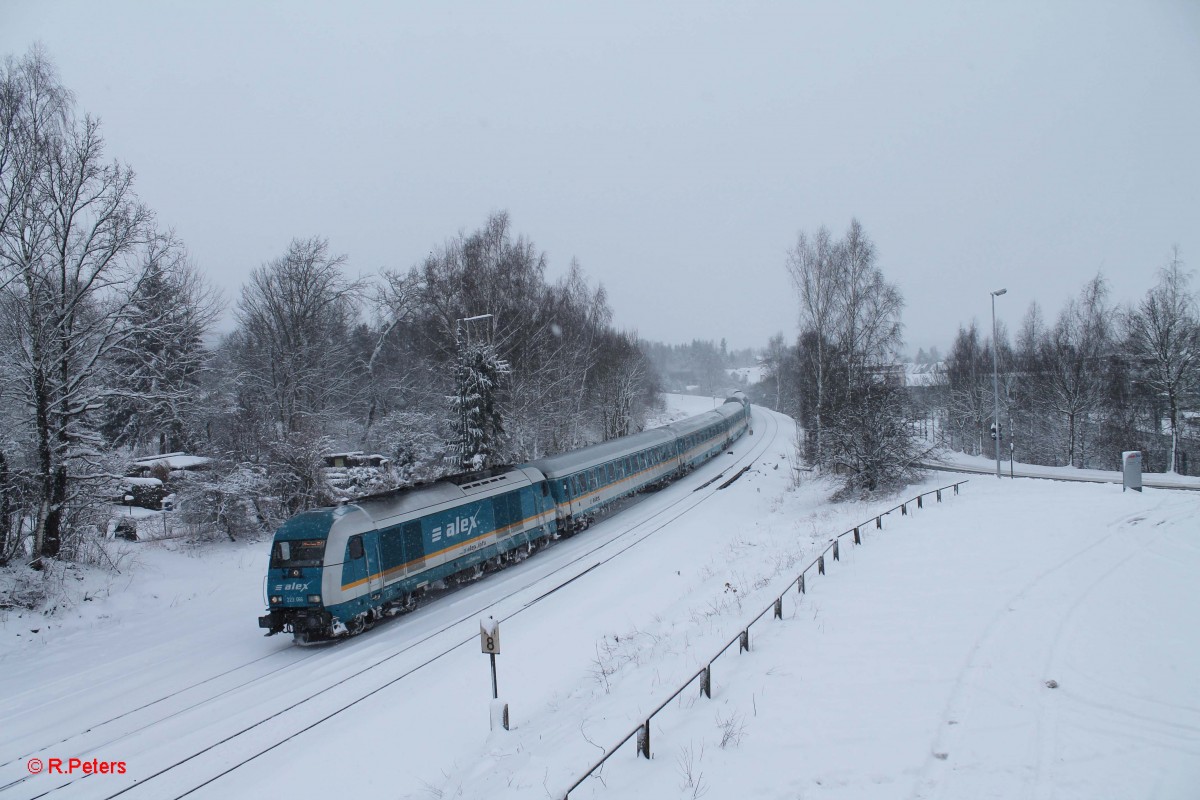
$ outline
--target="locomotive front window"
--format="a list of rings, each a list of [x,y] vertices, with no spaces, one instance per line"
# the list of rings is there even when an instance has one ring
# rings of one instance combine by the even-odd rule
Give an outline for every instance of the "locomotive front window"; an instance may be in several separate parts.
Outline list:
[[[308,540],[278,541],[273,548],[270,566],[274,568],[303,567],[321,566],[325,547],[325,540]]]

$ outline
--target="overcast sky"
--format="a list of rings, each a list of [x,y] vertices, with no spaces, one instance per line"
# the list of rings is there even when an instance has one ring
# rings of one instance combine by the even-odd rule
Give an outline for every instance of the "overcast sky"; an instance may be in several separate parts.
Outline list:
[[[28,2],[1,0],[0,53],[20,55],[41,41],[82,109],[101,117],[110,155],[134,166],[139,194],[187,243],[197,263],[233,299],[247,271],[281,254],[292,237],[322,235],[357,273],[413,266],[438,244],[500,209],[548,255],[552,279],[576,256],[592,280],[605,284],[619,325],[664,342],[725,338],[735,347],[762,345],[773,332],[796,333],[796,301],[783,264],[797,232],[825,225],[840,234],[856,215],[877,245],[881,268],[903,290],[908,346],[948,345],[960,320],[990,324],[989,290],[1008,287],[997,309],[1013,329],[1033,298],[1051,313],[1100,268],[1120,301],[1142,295],[1177,243],[1189,267],[1200,267],[1200,2],[1191,0],[1125,2],[773,3],[277,3]]]

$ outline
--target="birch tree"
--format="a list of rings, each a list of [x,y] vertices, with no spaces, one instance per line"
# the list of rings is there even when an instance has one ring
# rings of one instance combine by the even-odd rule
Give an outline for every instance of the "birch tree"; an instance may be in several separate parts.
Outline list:
[[[873,243],[857,220],[852,220],[844,238],[834,242],[824,227],[810,241],[802,232],[786,263],[799,294],[801,307],[798,358],[800,371],[808,377],[810,399],[799,401],[803,421],[814,429],[807,439],[810,462],[847,476],[845,490],[875,490],[911,472],[920,449],[916,445],[911,406],[891,374],[901,340],[903,300],[897,288],[884,278]]]
[[[1036,378],[1042,405],[1052,413],[1058,414],[1065,424],[1065,439],[1063,452],[1067,465],[1083,466],[1083,453],[1080,445],[1081,423],[1102,406],[1105,396],[1106,366],[1103,359],[1111,350],[1111,310],[1107,303],[1108,288],[1103,276],[1099,274],[1084,286],[1078,297],[1069,300],[1039,350],[1040,370]]]
[[[800,327],[802,337],[808,335],[811,345],[815,397],[814,416],[810,423],[813,434],[811,440],[817,462],[823,461],[822,419],[834,355],[831,334],[837,312],[838,286],[841,279],[833,242],[828,229],[822,226],[811,239],[803,231],[798,234],[795,246],[788,252],[786,265],[800,298]]]

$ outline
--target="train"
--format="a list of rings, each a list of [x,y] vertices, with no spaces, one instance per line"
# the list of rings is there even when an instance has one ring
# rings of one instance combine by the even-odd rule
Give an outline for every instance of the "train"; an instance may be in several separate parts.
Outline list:
[[[738,390],[715,409],[671,424],[525,463],[454,475],[298,514],[279,527],[273,537],[266,581],[267,613],[258,620],[268,636],[288,631],[299,645],[335,640],[361,633],[380,620],[415,607],[417,598],[429,588],[473,580],[487,571],[525,558],[549,540],[585,529],[619,499],[672,481],[722,452],[750,430],[751,410],[748,399]]]

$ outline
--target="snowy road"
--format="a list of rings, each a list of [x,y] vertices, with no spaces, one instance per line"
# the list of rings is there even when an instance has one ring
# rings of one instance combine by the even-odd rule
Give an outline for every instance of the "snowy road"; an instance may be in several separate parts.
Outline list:
[[[1011,464],[1006,460],[1001,460],[1002,478],[1016,477],[1081,482],[1122,484],[1122,477],[1119,472],[1093,469],[1081,469],[1073,467],[1052,467],[1019,463]],[[946,452],[941,458],[928,460],[921,465],[925,468],[940,471],[985,475],[995,475],[995,462],[980,456],[969,456],[962,453]],[[1143,476],[1143,485],[1148,488],[1172,489],[1200,491],[1200,477],[1146,472]]]

